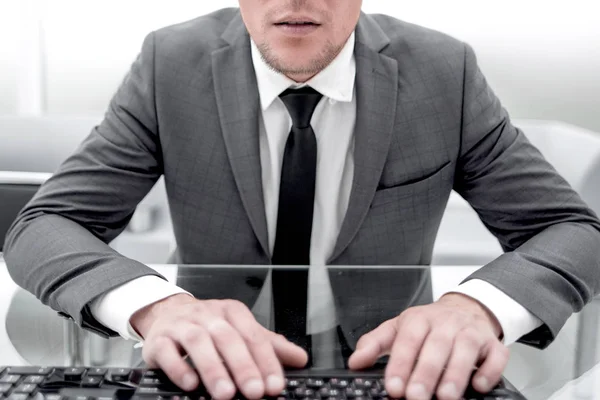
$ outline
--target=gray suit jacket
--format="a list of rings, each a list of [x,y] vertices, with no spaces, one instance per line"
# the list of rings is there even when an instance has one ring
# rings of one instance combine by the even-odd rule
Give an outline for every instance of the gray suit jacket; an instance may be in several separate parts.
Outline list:
[[[497,236],[507,253],[471,276],[494,284],[540,318],[544,325],[520,340],[539,347],[547,346],[572,313],[581,309],[600,288],[600,223],[592,212],[512,123],[478,68],[473,51],[466,45],[445,35],[384,16],[362,14],[356,31],[357,91],[358,113],[356,125],[355,174],[347,213],[335,249],[328,262],[334,265],[429,265],[438,227],[452,188],[467,199],[489,229]],[[251,58],[249,38],[238,9],[227,9],[149,34],[138,59],[115,95],[104,119],[21,213],[8,235],[4,254],[14,280],[43,301],[89,329],[114,334],[92,319],[88,305],[94,298],[123,283],[154,272],[142,264],[122,257],[106,245],[126,227],[136,205],[164,173],[181,264],[270,264],[259,158],[259,96]],[[333,287],[342,326],[351,344],[362,334],[411,305],[430,301],[428,273],[416,279],[389,279],[373,274],[362,274],[354,291],[334,280]],[[420,287],[425,294],[414,296]]]

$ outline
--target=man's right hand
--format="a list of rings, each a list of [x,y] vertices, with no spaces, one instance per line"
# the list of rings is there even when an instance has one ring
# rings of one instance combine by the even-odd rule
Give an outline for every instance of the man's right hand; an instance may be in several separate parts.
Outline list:
[[[259,399],[267,395],[275,396],[283,390],[285,384],[282,365],[298,368],[306,366],[308,356],[304,350],[281,336],[266,329],[257,322],[251,312],[243,303],[233,300],[198,300],[186,294],[179,294],[148,306],[135,313],[130,320],[132,327],[144,338],[143,357],[150,368],[161,368],[173,382],[186,391],[193,391],[199,384],[198,375],[211,395],[218,400],[228,400],[234,396],[237,388],[249,399]],[[196,372],[184,359],[184,355],[189,355],[196,368]]]

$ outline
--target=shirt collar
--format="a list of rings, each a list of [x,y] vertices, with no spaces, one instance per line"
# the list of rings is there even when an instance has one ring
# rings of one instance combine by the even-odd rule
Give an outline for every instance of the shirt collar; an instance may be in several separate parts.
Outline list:
[[[299,84],[268,66],[263,59],[255,43],[251,39],[252,55],[252,60],[256,74],[262,110],[267,110],[278,96],[288,88],[297,88],[305,86],[309,86],[330,99],[342,102],[352,102],[356,75],[356,61],[354,55],[355,33],[353,32],[340,53],[326,68],[305,83]]]

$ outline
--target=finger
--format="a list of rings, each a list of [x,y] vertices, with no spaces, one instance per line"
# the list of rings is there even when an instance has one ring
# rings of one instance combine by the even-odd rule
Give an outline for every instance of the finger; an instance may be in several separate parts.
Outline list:
[[[389,353],[397,333],[396,328],[396,320],[394,319],[385,322],[372,331],[362,336],[357,343],[356,350],[348,360],[349,368],[355,370],[367,368],[373,366],[378,359],[382,356]]]
[[[406,391],[406,396],[410,398],[431,398],[447,363],[450,358],[455,338],[458,328],[447,324],[443,328],[431,332],[427,337],[423,345],[414,370],[408,380],[408,385]]]
[[[189,323],[187,324],[177,324],[177,331],[173,334],[192,360],[197,371],[206,388],[213,397],[220,400],[226,399],[230,399],[235,395],[236,389],[226,368],[222,361],[209,333],[203,328],[194,324]]]
[[[455,400],[460,399],[465,390],[472,375],[474,368],[485,343],[485,334],[479,332],[473,328],[469,328],[459,332],[456,337],[453,350],[445,372],[438,388],[437,395],[440,400]]]
[[[308,361],[308,355],[304,349],[288,340],[283,336],[270,332],[270,340],[273,346],[275,352],[282,365],[283,365],[295,368],[300,368],[305,367]]]
[[[386,370],[386,388],[391,397],[399,398],[403,396],[407,383],[423,344],[430,331],[430,323],[425,319],[417,316],[412,318],[407,318],[399,322],[397,335],[394,342]]]
[[[486,393],[496,386],[500,380],[503,372],[507,365],[510,357],[509,349],[497,340],[492,340],[490,344],[485,348],[483,354],[484,360],[478,370],[473,377],[473,387],[478,391],[482,393]]]
[[[172,339],[165,336],[155,338],[151,338],[145,342],[143,350],[143,357],[147,364],[152,368],[160,368],[168,376],[170,380],[182,389],[186,391],[191,391],[197,388],[199,381],[197,374],[193,370],[185,361],[181,355],[179,350]]]
[[[217,350],[223,359],[229,370],[237,386],[244,395],[250,399],[258,399],[264,396],[265,387],[261,373],[245,342],[239,332],[235,329],[224,319],[216,318],[205,322],[205,327],[210,334]]]
[[[260,325],[246,306],[235,304],[228,308],[226,314],[228,322],[239,332],[246,343],[250,352],[261,373],[267,394],[274,396],[279,394],[284,389],[285,385],[283,370],[275,352],[273,345],[270,339],[270,332]]]

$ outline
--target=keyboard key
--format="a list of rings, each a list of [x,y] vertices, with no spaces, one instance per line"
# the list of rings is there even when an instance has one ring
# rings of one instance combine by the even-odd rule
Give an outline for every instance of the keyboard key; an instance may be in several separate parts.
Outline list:
[[[6,383],[1,383],[0,386],[0,395],[2,395],[6,394],[11,390],[12,386],[12,384]]]
[[[22,382],[32,384],[40,384],[45,381],[45,377],[41,376],[29,376]]]
[[[7,374],[0,378],[0,383],[6,383],[13,384],[19,381],[21,377],[20,375]]]
[[[291,379],[293,380],[288,380],[287,385],[288,389],[295,389],[301,386],[301,382],[300,381],[296,379]]]
[[[44,400],[64,400],[62,395],[57,394],[48,394],[44,396]]]
[[[102,381],[102,377],[92,376],[88,376],[84,378],[83,379],[81,383],[83,388],[84,387],[88,388],[95,387],[99,387]]]
[[[64,376],[65,380],[72,381],[77,381],[81,380],[82,377],[85,372],[85,369],[80,367],[76,367],[78,368],[66,368],[64,371]]]
[[[113,369],[110,371],[111,377],[111,379],[115,381],[120,382],[128,381],[131,373],[131,369],[120,368],[118,369]]]
[[[37,390],[37,385],[33,384],[24,383],[20,385],[14,390],[14,393],[21,393],[30,394]]]
[[[363,388],[367,390],[371,389],[372,388],[376,387],[376,385],[375,381],[371,380],[364,380],[363,384]]]
[[[87,376],[98,376],[103,377],[107,374],[108,370],[105,368],[90,368],[87,373]]]
[[[142,387],[137,389],[135,394],[139,396],[143,396],[145,397],[150,396],[154,396],[169,397],[174,396],[181,395],[181,391],[177,390],[166,390],[162,388],[154,387]]]
[[[54,368],[36,367],[8,367],[8,373],[18,375],[36,375],[47,376],[54,372]]]
[[[28,394],[21,394],[13,393],[7,397],[7,400],[27,400],[29,396]]]
[[[144,377],[140,382],[140,386],[150,387],[154,387],[159,385],[163,383],[160,379],[154,378],[148,378]]]
[[[307,379],[306,384],[307,387],[314,389],[318,389],[324,386],[324,381],[321,379]]]
[[[144,378],[152,378],[156,379],[163,378],[165,377],[164,373],[158,370],[149,370],[144,373]]]
[[[329,382],[332,387],[340,389],[344,389],[349,386],[349,384],[348,380],[344,379],[332,378]]]

